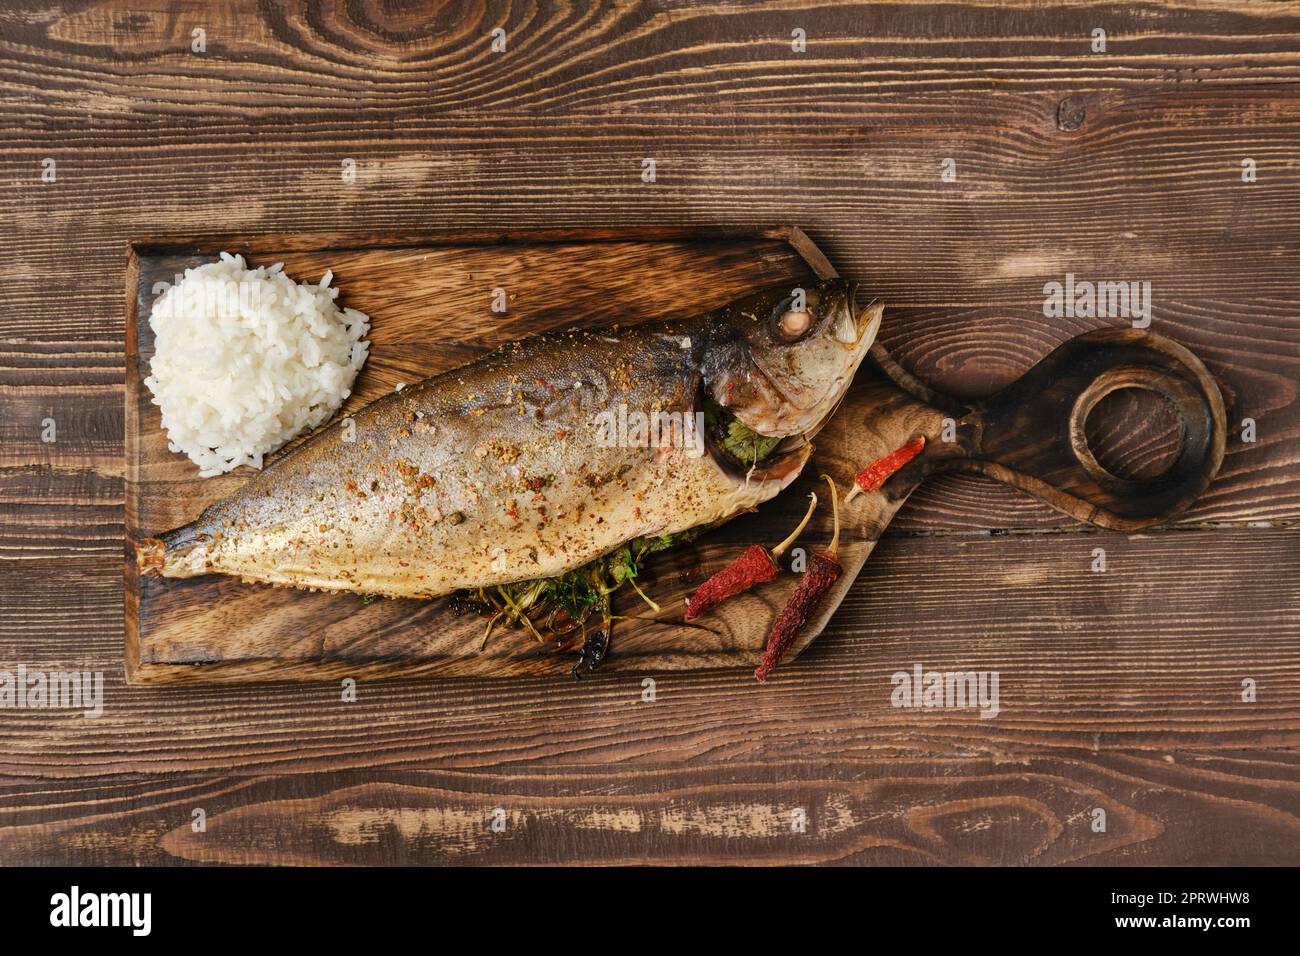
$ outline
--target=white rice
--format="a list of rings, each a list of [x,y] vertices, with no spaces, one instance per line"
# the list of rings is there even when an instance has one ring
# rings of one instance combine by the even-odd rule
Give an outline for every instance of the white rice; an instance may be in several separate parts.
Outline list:
[[[316,284],[296,283],[283,273],[281,264],[249,270],[243,258],[222,252],[219,261],[186,270],[181,282],[165,288],[154,304],[149,322],[155,334],[155,353],[150,364],[152,374],[144,380],[160,409],[171,452],[183,452],[199,467],[201,477],[215,476],[245,464],[260,469],[265,457],[302,432],[326,422],[340,408],[368,354],[369,317],[353,309],[338,309],[330,271]]]

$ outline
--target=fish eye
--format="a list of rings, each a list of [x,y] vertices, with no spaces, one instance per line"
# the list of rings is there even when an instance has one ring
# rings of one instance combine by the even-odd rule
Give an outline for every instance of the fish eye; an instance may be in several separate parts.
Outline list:
[[[794,342],[806,335],[813,325],[813,317],[811,312],[804,310],[786,309],[779,317],[776,324],[779,337],[789,342]]]

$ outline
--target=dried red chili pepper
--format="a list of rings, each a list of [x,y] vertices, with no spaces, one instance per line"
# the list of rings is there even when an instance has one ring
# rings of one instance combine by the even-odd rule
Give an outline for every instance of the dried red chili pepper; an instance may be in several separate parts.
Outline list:
[[[865,467],[855,476],[854,485],[846,497],[846,502],[850,501],[860,492],[867,492],[879,490],[888,478],[917,456],[924,449],[926,440],[924,436],[920,436]]]
[[[819,606],[826,594],[843,572],[837,554],[839,532],[838,495],[833,481],[828,475],[822,475],[831,487],[834,522],[832,539],[826,550],[810,554],[808,566],[802,579],[773,625],[764,656],[755,671],[756,680],[763,682],[782,659]]]
[[[689,621],[707,612],[726,600],[748,590],[756,585],[773,579],[778,571],[776,560],[794,541],[806,526],[818,504],[816,495],[810,493],[810,505],[803,519],[791,534],[769,552],[759,544],[751,545],[740,557],[705,581],[687,600],[685,620]]]

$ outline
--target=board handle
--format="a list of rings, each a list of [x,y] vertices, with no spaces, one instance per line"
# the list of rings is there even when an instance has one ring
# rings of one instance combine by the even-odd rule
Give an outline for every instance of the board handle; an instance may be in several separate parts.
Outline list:
[[[1226,420],[1222,395],[1212,376],[1188,349],[1160,335],[1129,328],[1108,328],[1082,334],[1062,344],[1017,381],[975,406],[956,423],[956,441],[932,445],[913,465],[925,473],[955,469],[981,472],[1023,489],[1073,517],[1122,532],[1149,526],[1183,509],[1207,488],[1224,456]],[[1175,460],[1163,473],[1147,479],[1120,478],[1103,468],[1088,445],[1084,426],[1091,411],[1107,394],[1128,387],[1158,392],[1174,406],[1181,422],[1181,446]],[[898,474],[902,482],[922,476]]]

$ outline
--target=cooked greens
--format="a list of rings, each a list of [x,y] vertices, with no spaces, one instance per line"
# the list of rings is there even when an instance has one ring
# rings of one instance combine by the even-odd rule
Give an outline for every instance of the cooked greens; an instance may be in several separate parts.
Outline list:
[[[719,446],[738,463],[748,467],[756,466],[770,455],[783,440],[779,437],[765,436],[752,430],[730,410],[706,396],[704,403],[705,424],[717,439]]]
[[[587,640],[586,623],[593,611],[599,613],[606,646],[612,617],[611,595],[627,582],[657,612],[660,607],[647,597],[635,581],[649,555],[693,539],[708,527],[701,526],[677,534],[637,538],[612,552],[559,576],[481,588],[471,593],[474,599],[494,611],[483,638],[484,646],[498,621],[523,625],[539,641],[564,638],[578,631]]]
[[[781,442],[782,438],[762,435],[752,430],[737,418],[732,418],[727,427],[727,433],[721,445],[739,461],[754,465],[766,458]]]

